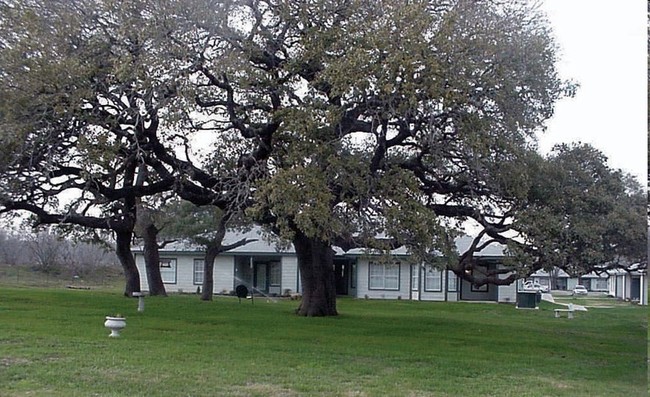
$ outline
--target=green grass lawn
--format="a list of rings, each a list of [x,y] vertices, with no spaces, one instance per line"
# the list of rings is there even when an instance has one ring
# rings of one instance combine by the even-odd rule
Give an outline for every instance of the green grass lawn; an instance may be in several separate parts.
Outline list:
[[[119,292],[3,287],[0,291],[0,396],[505,396],[647,396],[647,308],[628,306],[579,312],[573,320],[553,318],[552,305],[544,302],[540,310],[517,310],[512,305],[394,301],[338,300],[340,316],[332,318],[302,318],[294,315],[295,301],[268,303],[262,299],[237,303],[237,299],[220,297],[211,302],[200,302],[196,296],[147,297],[145,313],[137,313],[137,300],[120,297]],[[119,312],[127,317],[127,327],[120,338],[108,338],[109,331],[103,327],[104,316]]]

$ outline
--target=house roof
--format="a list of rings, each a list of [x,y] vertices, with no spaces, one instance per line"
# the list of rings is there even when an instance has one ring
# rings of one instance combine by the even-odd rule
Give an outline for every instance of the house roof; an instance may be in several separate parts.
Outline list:
[[[365,248],[355,248],[345,251],[339,247],[334,246],[335,255],[340,256],[362,256],[375,254],[380,256],[380,252],[377,250],[369,250]],[[409,255],[406,248],[402,246],[396,249],[390,251],[390,256],[407,256]]]
[[[606,278],[610,275],[620,275],[628,273],[628,271],[621,269],[612,269],[604,271],[593,271],[589,273],[585,274],[580,277],[584,278]],[[532,277],[549,277],[549,273],[543,269],[537,271],[530,276]],[[557,277],[562,278],[570,278],[572,277],[563,270],[558,268],[558,273]],[[639,271],[640,264],[635,264],[628,267],[629,271],[634,273]],[[642,272],[646,271],[643,268]]]
[[[606,278],[609,276],[607,272],[606,271],[602,271],[598,272],[592,271],[592,272],[585,274],[580,277],[585,278]]]
[[[222,244],[225,245],[232,244],[245,238],[253,241],[244,245],[228,251],[229,254],[238,255],[264,255],[295,254],[295,250],[292,244],[282,247],[277,244],[268,241],[264,236],[259,226],[255,226],[249,230],[244,232],[240,231],[228,231]],[[190,253],[201,253],[205,251],[202,245],[191,243],[188,239],[167,244],[164,248],[160,249],[161,253],[181,252]],[[486,247],[475,255],[481,257],[494,257],[494,258],[506,256],[505,246],[501,244],[495,243]],[[357,256],[362,256],[370,254],[365,248],[356,248],[345,251],[338,247],[333,247],[336,255]],[[471,245],[474,237],[468,236],[463,236],[456,239],[456,248],[459,254],[464,253]],[[391,251],[391,255],[398,256],[408,256],[408,250],[403,246]],[[133,251],[142,252],[142,246],[136,246]]]
[[[607,270],[608,275],[625,275],[629,273],[636,275],[643,274],[647,274],[647,266],[640,263],[636,263],[627,267],[627,270],[620,268]]]
[[[550,276],[549,272],[543,269],[541,269],[531,274],[531,277],[550,277]],[[571,276],[563,270],[558,268],[556,268],[557,272],[557,277],[560,278],[570,278]]]
[[[238,231],[228,231],[225,236],[222,245],[227,245],[232,244],[245,238],[253,241],[228,251],[229,253],[241,255],[248,254],[267,254],[296,253],[292,244],[285,248],[281,248],[275,244],[266,240],[262,235],[261,228],[257,226],[246,232]],[[167,244],[164,248],[160,249],[161,252],[174,252],[201,253],[205,251],[202,245],[193,243],[188,240],[182,240]],[[138,246],[134,250],[138,252],[142,252],[142,247]]]
[[[502,257],[507,256],[506,247],[505,245],[498,243],[492,243],[476,254],[476,256],[485,257]],[[460,237],[455,240],[457,251],[461,254],[467,251],[470,247],[475,237],[465,235]]]

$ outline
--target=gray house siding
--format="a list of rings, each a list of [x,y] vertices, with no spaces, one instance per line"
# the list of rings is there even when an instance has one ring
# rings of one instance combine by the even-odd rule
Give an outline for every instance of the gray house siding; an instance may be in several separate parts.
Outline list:
[[[516,302],[516,287],[487,285],[478,289],[459,279],[452,271],[438,269],[433,263],[429,266],[415,265],[403,247],[391,252],[390,259],[371,254],[361,248],[345,252],[336,248],[335,264],[337,293],[359,298],[378,299],[407,299],[427,301],[455,301],[462,300]],[[245,233],[229,233],[223,243],[228,244],[245,237],[256,241],[216,256],[214,270],[214,293],[230,294],[238,284],[246,285],[249,289],[262,294],[281,295],[301,292],[300,273],[295,252],[292,246],[281,248],[267,242],[260,236],[258,228]],[[161,258],[167,258],[174,266],[167,266],[168,281],[165,286],[169,292],[194,293],[201,284],[202,272],[197,270],[204,255],[200,248],[184,242],[168,245],[160,254]],[[141,276],[141,290],[148,291],[142,248],[135,247],[136,263]],[[487,253],[490,266],[498,266],[498,256],[503,254],[502,248],[491,247]],[[464,238],[457,241],[458,251],[463,252],[472,239]]]

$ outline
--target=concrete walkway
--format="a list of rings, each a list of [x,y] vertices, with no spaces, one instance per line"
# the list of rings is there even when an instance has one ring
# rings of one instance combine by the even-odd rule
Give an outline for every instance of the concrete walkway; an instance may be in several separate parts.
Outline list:
[[[542,293],[541,295],[541,299],[545,301],[552,302],[550,303],[555,303],[555,301],[551,293]]]
[[[555,302],[555,301],[551,293],[542,293],[541,299],[548,302],[568,307],[569,304]],[[586,307],[581,305],[573,304],[573,307],[575,311],[589,311]]]

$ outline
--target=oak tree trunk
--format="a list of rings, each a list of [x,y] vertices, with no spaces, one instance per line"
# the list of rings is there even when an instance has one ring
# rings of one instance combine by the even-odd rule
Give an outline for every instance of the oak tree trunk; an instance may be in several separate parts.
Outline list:
[[[201,295],[201,300],[206,301],[211,301],[213,297],[214,281],[213,276],[214,262],[216,258],[219,253],[219,245],[215,246],[207,246],[206,252],[204,260],[203,279]]]
[[[144,245],[143,252],[147,279],[149,287],[149,294],[153,296],[167,296],[166,292],[160,271],[160,260],[158,242],[157,240],[158,230],[152,223],[145,228],[143,235]]]
[[[298,232],[293,241],[297,256],[302,286],[302,301],[296,313],[302,316],[334,316],[338,314],[336,308],[336,297],[335,278],[333,264],[334,252],[329,244],[317,239],[309,238]]]
[[[133,292],[140,292],[140,280],[139,275],[131,249],[132,231],[128,230],[116,230],[116,254],[122,266],[126,280],[126,284],[124,294],[124,296],[131,297]]]

